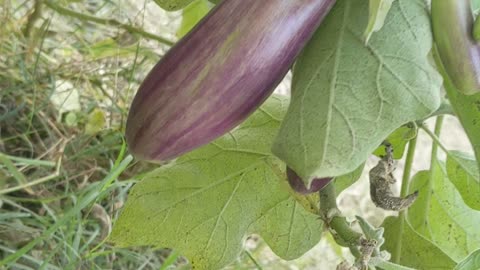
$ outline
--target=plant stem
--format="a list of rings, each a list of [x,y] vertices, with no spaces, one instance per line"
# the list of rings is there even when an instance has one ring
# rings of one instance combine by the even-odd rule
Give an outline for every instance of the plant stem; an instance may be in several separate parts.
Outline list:
[[[422,124],[421,128],[432,138],[432,142],[431,161],[430,168],[427,185],[427,189],[424,191],[425,201],[423,204],[423,208],[421,212],[423,216],[423,220],[422,222],[423,226],[428,226],[428,215],[431,198],[433,189],[434,175],[439,166],[435,166],[435,162],[437,162],[437,157],[438,149],[439,145],[443,150],[448,151],[440,142],[438,138],[440,134],[443,122],[443,116],[438,116],[436,120],[434,132],[432,132]]]
[[[30,37],[34,26],[36,21],[41,17],[42,5],[43,0],[36,0],[34,4],[34,10],[28,18],[28,20],[25,28],[23,32],[26,39]]]
[[[436,120],[433,137],[431,136],[433,140],[432,145],[431,162],[431,166],[430,168],[432,171],[433,167],[433,162],[436,160],[438,151],[438,146],[443,147],[441,148],[447,152],[447,149],[443,146],[438,138],[440,134],[442,128],[444,116],[438,116]],[[425,127],[424,130],[428,130]]]
[[[433,140],[432,142],[431,159],[429,175],[428,180],[428,188],[426,193],[427,199],[426,198],[427,203],[425,205],[426,208],[430,205],[431,196],[433,188],[433,181],[436,168],[434,165],[437,160],[438,146],[441,145],[440,140],[439,142],[438,136],[440,135],[441,129],[443,122],[443,116],[438,116],[436,120],[435,126],[433,135],[432,133],[429,129],[423,126],[422,125],[422,129],[426,131],[429,135],[430,134]],[[427,221],[428,217],[427,215],[428,209],[425,209],[422,213],[425,213],[425,217],[424,217]]]
[[[439,136],[435,133],[431,131],[423,125],[420,126],[427,134],[432,139],[436,146],[440,147],[443,151],[447,153],[448,151],[448,149],[443,145],[438,137]],[[443,122],[443,118],[442,116],[442,120]],[[432,151],[433,153],[433,149],[432,147]],[[437,153],[437,150],[436,151]]]
[[[409,145],[408,147],[404,170],[402,179],[401,192],[400,196],[403,197],[407,196],[409,189],[409,183],[414,157],[417,141],[417,136],[409,141]],[[398,241],[395,246],[394,250],[392,252],[392,263],[398,263],[400,262],[402,246],[402,241]],[[403,229],[406,216],[407,209],[403,210],[405,211],[400,212],[399,217],[399,229],[398,234],[400,235],[399,239],[402,239]]]
[[[360,255],[360,251],[358,250],[359,240],[362,234],[353,230],[350,226],[346,220],[346,218],[338,214],[337,214],[328,222],[325,223],[329,228],[335,232],[334,238],[337,243],[342,246],[347,246],[355,257],[357,257]],[[320,197],[320,211],[322,215],[325,219],[329,219],[330,211],[335,211],[339,212],[336,202],[336,193],[334,184],[332,182],[319,191]],[[343,243],[339,242],[338,239],[340,239]]]
[[[77,12],[73,10],[66,8],[60,6],[56,4],[49,0],[44,3],[51,9],[62,15],[73,17],[79,19],[83,21],[88,21],[100,24],[114,26],[125,29],[127,31],[133,34],[137,34],[146,38],[154,40],[169,46],[172,46],[176,43],[167,39],[145,31],[127,24],[122,23],[114,19],[107,19],[85,14]]]
[[[263,270],[263,268],[261,266],[249,251],[245,249],[244,251],[249,258],[255,265],[257,269],[258,270]]]

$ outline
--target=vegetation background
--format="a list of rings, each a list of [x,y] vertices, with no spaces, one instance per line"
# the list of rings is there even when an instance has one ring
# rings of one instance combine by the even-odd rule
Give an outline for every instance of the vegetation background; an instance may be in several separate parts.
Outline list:
[[[146,74],[178,38],[182,31],[182,12],[164,12],[151,0],[76,0],[0,0],[0,261],[0,269],[189,269],[188,263],[177,251],[168,249],[153,250],[149,248],[119,249],[109,244],[108,235],[127,197],[129,188],[136,183],[137,175],[154,167],[138,161],[122,167],[125,147],[123,132],[129,105],[139,85]],[[258,237],[253,236],[246,241],[244,252],[229,269],[319,269],[330,269],[350,255],[337,245],[327,236],[311,251],[295,261],[287,262],[276,257]],[[377,226],[389,213],[376,209],[370,201],[366,173],[377,162],[373,157],[369,162],[362,178],[338,198],[343,212],[349,216],[360,214]],[[448,148],[471,152],[471,148],[460,125],[455,118],[447,116],[442,140]],[[429,160],[431,142],[421,135],[414,172],[429,167],[421,160]],[[290,77],[288,75],[276,91],[288,95]]]

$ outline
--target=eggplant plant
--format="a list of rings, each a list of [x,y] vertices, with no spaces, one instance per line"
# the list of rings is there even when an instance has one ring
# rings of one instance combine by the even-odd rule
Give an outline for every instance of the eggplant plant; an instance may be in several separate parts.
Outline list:
[[[474,16],[478,3],[467,0],[432,0],[429,5],[422,0],[268,0],[231,0],[215,1],[216,7],[206,1],[155,0],[164,9],[185,9],[181,33],[186,33],[199,14],[207,14],[159,60],[142,83],[131,105],[126,127],[126,139],[131,154],[137,158],[163,164],[151,171],[142,173],[114,227],[110,240],[119,246],[149,246],[173,249],[185,256],[194,269],[220,269],[234,262],[245,250],[242,243],[249,234],[259,234],[276,255],[287,260],[299,258],[319,242],[326,232],[331,234],[337,245],[348,248],[355,259],[339,262],[338,269],[479,269],[480,243],[480,74],[480,49],[476,36]],[[386,218],[378,227],[361,217],[345,217],[338,209],[336,196],[362,178],[369,178],[371,206],[399,213]],[[458,119],[472,145],[469,152],[453,151],[443,144],[441,134],[445,118]],[[431,139],[432,147],[429,169],[413,173],[419,131]],[[293,73],[290,98],[272,93],[290,69]],[[399,159],[404,161],[400,192],[396,192],[396,170]],[[376,158],[376,165],[365,165],[368,157]],[[203,9],[194,13],[197,6]]]

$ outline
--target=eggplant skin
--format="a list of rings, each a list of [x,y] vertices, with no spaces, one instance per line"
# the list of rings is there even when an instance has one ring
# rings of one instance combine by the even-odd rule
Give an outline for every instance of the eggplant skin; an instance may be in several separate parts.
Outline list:
[[[436,45],[442,62],[451,80],[457,89],[464,94],[469,95],[475,94],[480,92],[480,47],[473,38],[473,18],[470,0],[432,0],[431,12],[433,33]]]
[[[307,195],[312,193],[317,192],[323,188],[333,180],[333,178],[319,178],[312,180],[310,187],[311,188],[306,187],[304,182],[291,168],[287,167],[286,174],[287,174],[287,178],[291,188],[297,192],[303,195]]]
[[[209,142],[231,130],[245,119],[266,100],[285,75],[302,49],[333,5],[336,0],[223,0],[188,34],[173,47],[167,53],[153,68],[140,87],[132,103],[127,120],[126,137],[130,152],[137,158],[152,161],[168,161]]]

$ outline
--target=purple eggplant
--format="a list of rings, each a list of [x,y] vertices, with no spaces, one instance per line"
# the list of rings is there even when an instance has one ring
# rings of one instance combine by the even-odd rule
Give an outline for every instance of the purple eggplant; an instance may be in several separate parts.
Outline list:
[[[470,0],[432,0],[432,24],[434,37],[441,60],[451,80],[457,89],[464,94],[470,95],[480,92],[480,47],[473,38],[473,18]]]
[[[319,191],[333,180],[333,178],[324,178],[314,179],[311,183],[310,187],[309,188],[305,186],[305,182],[290,168],[288,166],[286,172],[289,184],[292,189],[301,194],[306,195]]]
[[[239,124],[264,102],[285,75],[302,49],[333,5],[336,0],[224,0],[218,5],[188,34],[172,48],[151,71],[142,84],[133,101],[127,120],[126,137],[129,149],[137,158],[154,161],[164,161],[173,159],[180,155],[207,143],[224,134]]]

